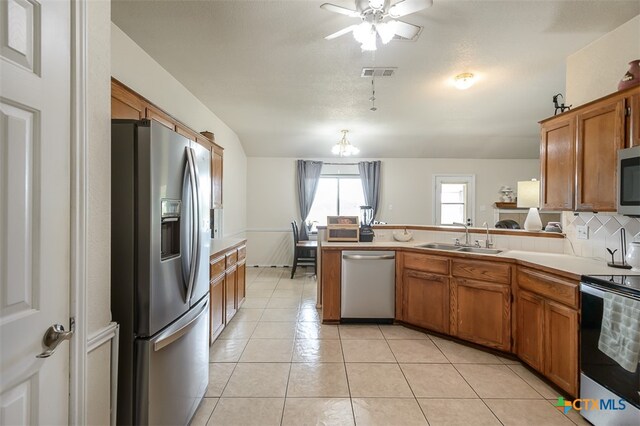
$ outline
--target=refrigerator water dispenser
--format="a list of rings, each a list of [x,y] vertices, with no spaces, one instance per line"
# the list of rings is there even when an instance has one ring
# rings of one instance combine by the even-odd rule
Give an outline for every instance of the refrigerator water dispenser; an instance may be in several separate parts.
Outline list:
[[[175,200],[163,199],[161,202],[161,260],[169,259],[180,255],[180,229],[181,207],[181,200]]]

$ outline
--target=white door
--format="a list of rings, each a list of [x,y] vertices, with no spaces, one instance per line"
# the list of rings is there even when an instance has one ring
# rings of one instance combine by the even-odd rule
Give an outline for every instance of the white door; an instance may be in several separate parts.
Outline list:
[[[44,349],[42,342],[45,331],[53,324],[60,324],[69,329],[70,223],[70,2],[66,0],[0,0],[0,301],[0,425],[68,424],[69,414],[69,342],[62,342],[53,355],[47,358],[36,358]]]

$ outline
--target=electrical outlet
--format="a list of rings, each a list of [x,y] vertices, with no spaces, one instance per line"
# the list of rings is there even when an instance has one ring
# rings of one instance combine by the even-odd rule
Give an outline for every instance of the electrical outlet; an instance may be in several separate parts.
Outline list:
[[[577,239],[580,239],[585,240],[589,239],[589,229],[587,225],[581,225],[583,226],[578,226],[576,227],[577,231]]]

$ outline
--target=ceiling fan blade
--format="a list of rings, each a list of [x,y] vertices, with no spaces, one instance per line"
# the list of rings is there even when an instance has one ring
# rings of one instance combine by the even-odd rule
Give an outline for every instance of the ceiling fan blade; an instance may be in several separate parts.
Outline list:
[[[419,34],[422,29],[422,27],[402,21],[397,21],[395,28],[395,33],[400,36],[410,40],[412,40]]]
[[[326,40],[331,40],[336,38],[353,31],[357,26],[358,25],[352,25],[350,26],[345,28],[332,34],[325,37]]]
[[[389,8],[389,15],[395,18],[404,16],[424,9],[429,7],[433,5],[433,0],[402,0]]]
[[[343,7],[328,3],[323,3],[320,7],[328,11],[334,12],[348,16],[353,17],[359,17],[360,15],[359,11],[348,9]]]

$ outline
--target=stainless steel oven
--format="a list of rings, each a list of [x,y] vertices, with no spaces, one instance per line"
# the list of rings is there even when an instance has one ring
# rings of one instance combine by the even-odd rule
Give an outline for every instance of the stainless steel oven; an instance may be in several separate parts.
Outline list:
[[[634,285],[640,291],[640,277],[616,276],[584,276],[580,285],[581,297],[580,338],[580,368],[581,372],[580,399],[598,400],[609,401],[604,403],[608,409],[591,409],[587,406],[580,411],[581,415],[595,425],[637,425],[640,418],[640,366],[633,372],[628,371],[598,348],[603,319],[605,293],[609,292],[640,301],[640,294],[635,295]]]
[[[618,151],[618,184],[617,211],[619,214],[631,216],[640,216],[640,145],[635,147],[624,149]]]

